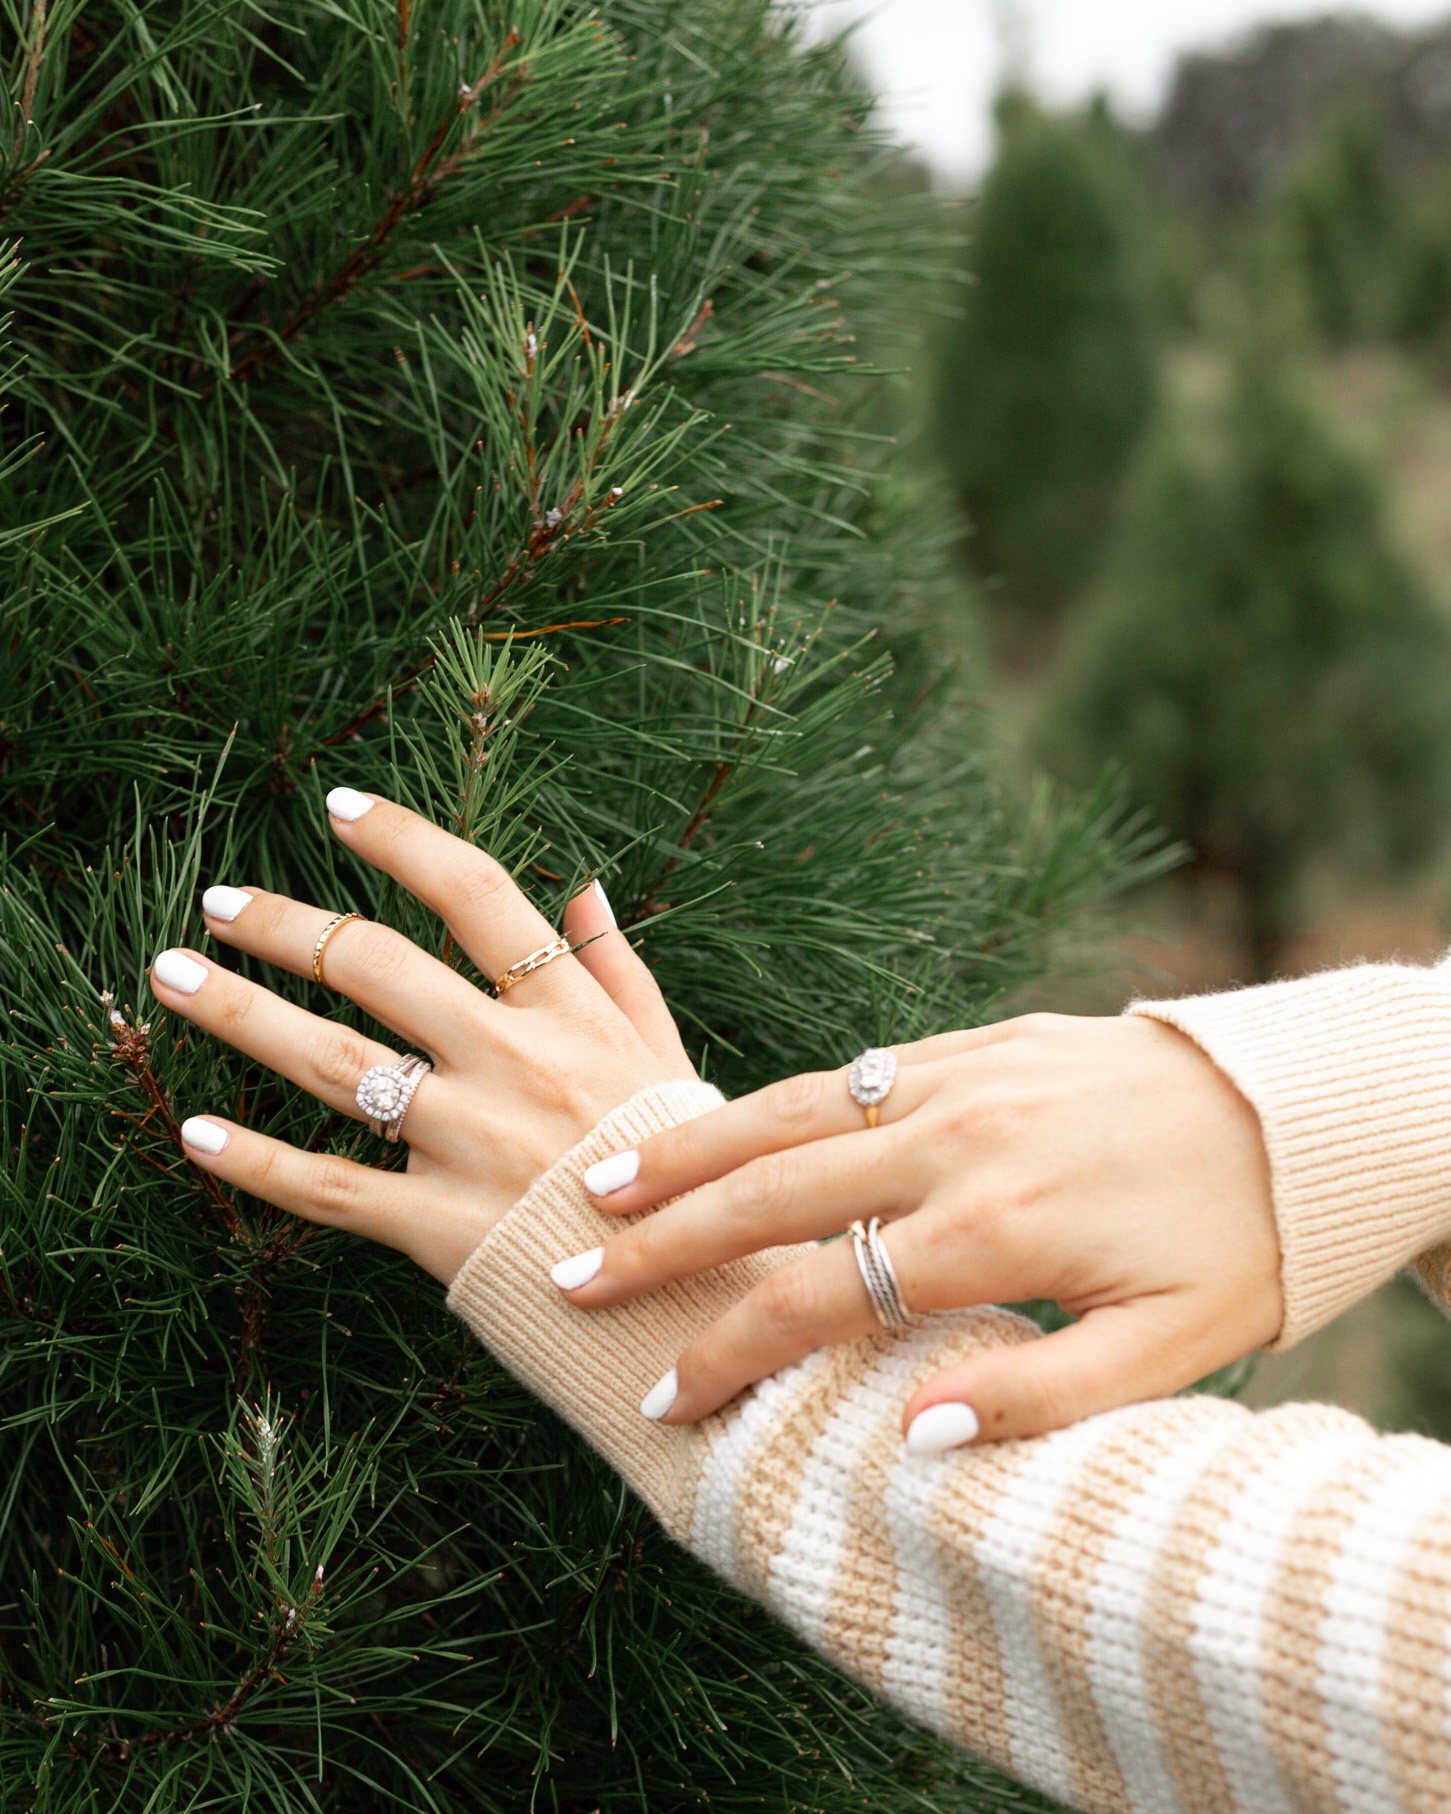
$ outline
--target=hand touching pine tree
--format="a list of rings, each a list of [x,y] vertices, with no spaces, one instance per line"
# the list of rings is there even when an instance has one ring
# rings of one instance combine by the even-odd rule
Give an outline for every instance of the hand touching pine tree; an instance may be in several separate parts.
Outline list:
[[[441,949],[439,929],[325,835],[322,792],[342,782],[400,797],[499,854],[549,913],[596,872],[659,975],[704,1068],[730,1088],[978,1014],[1042,962],[1046,924],[1150,860],[1102,797],[1015,823],[959,726],[927,723],[894,676],[889,645],[932,621],[937,533],[900,486],[883,493],[852,331],[882,321],[930,263],[938,226],[927,202],[874,201],[875,147],[839,62],[761,0],[614,0],[600,11],[562,1],[6,0],[0,218],[6,262],[0,698],[3,1166],[0,1170],[0,1782],[8,1804],[40,1810],[1011,1807],[1030,1803],[887,1715],[668,1545],[611,1475],[474,1347],[407,1262],[235,1198],[184,1162],[177,1117],[210,1106],[305,1146],[364,1151],[367,1135],[160,1013],[143,983],[153,953],[201,933],[198,886],[222,878],[370,913]],[[265,971],[270,986],[347,1019],[350,1005]]]

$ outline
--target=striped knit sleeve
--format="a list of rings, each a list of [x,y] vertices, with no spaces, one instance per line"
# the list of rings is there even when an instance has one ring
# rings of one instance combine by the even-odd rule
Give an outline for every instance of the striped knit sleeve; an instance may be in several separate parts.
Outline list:
[[[842,1667],[910,1715],[1070,1805],[1099,1814],[1360,1814],[1444,1814],[1451,1789],[1451,1450],[1415,1437],[1383,1437],[1340,1410],[1300,1405],[1257,1415],[1231,1403],[1194,1396],[1119,1409],[1042,1438],[914,1458],[900,1441],[903,1402],[933,1372],[980,1348],[1035,1339],[1031,1326],[998,1309],[931,1315],[900,1331],[825,1350],[763,1383],[697,1427],[647,1423],[637,1403],[698,1330],[774,1259],[769,1255],[605,1312],[573,1310],[548,1281],[548,1266],[618,1227],[591,1204],[580,1177],[592,1160],[716,1101],[697,1085],[672,1085],[634,1098],[559,1162],[488,1236],[452,1285],[449,1301],[502,1360],[569,1418],[646,1498],[671,1534]]]
[[[1273,1348],[1287,1348],[1324,1324],[1409,1263],[1444,1308],[1451,1285],[1451,1252],[1444,1244],[1451,1231],[1451,969],[1369,963],[1269,985],[1177,1000],[1133,1002],[1127,1011],[1173,1025],[1198,1043],[1256,1109],[1266,1140],[1281,1253],[1286,1318]]]

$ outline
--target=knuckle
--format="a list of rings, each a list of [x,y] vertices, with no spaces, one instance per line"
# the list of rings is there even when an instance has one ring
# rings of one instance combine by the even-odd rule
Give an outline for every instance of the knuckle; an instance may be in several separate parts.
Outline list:
[[[317,1083],[321,1085],[323,1091],[351,1095],[365,1071],[370,1068],[370,1054],[362,1036],[345,1028],[330,1026],[318,1040],[310,1057],[310,1067]]]
[[[777,1083],[770,1092],[769,1107],[772,1116],[780,1124],[792,1130],[812,1121],[819,1115],[823,1097],[823,1078],[821,1074],[808,1072],[791,1076]]]
[[[351,945],[350,961],[355,971],[365,972],[373,980],[388,980],[396,977],[406,963],[410,949],[409,942],[392,929],[369,922],[357,927]]]
[[[1044,1010],[1038,1010],[1017,1018],[1014,1024],[1016,1031],[1023,1036],[1032,1037],[1041,1037],[1056,1033],[1070,1017]]]
[[[732,1182],[730,1209],[736,1216],[750,1220],[777,1214],[789,1208],[795,1195],[794,1169],[785,1155],[769,1154],[754,1161],[736,1173]]]
[[[310,1182],[309,1197],[315,1209],[324,1215],[344,1215],[355,1209],[359,1198],[357,1173],[354,1167],[344,1160],[328,1156],[320,1160]]]
[[[450,878],[450,892],[454,903],[468,911],[492,913],[514,889],[514,884],[499,864],[477,852],[470,861],[461,865],[457,873]]]
[[[213,990],[224,981],[224,986],[218,991],[219,999],[216,1014],[217,1029],[233,1044],[241,1044],[240,1036],[250,1020],[260,998],[259,991],[218,970],[211,978]]]
[[[780,1332],[794,1333],[810,1327],[816,1319],[821,1305],[821,1296],[818,1283],[809,1270],[800,1266],[787,1266],[770,1275],[760,1288],[762,1313],[770,1325]]]

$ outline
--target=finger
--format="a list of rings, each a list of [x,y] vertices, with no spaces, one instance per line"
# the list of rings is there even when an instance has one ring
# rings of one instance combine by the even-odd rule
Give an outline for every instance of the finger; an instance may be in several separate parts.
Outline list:
[[[160,1003],[292,1081],[328,1105],[358,1120],[365,1119],[355,1102],[356,1087],[367,1069],[396,1064],[399,1055],[363,1034],[314,1015],[188,950],[161,953],[151,970],[151,985]],[[448,1088],[441,1079],[427,1075],[418,1087],[406,1114],[410,1145],[439,1129],[441,1104]]]
[[[462,977],[391,928],[361,919],[338,927],[327,940],[321,964],[325,986],[342,992],[409,1041],[424,1041],[437,1056],[458,1061],[477,1054],[482,1017],[489,1007],[487,999]],[[212,887],[205,891],[202,904],[209,932],[220,941],[306,978],[314,975],[314,955],[319,937],[337,914],[255,888]]]
[[[492,981],[556,939],[555,930],[495,859],[395,803],[340,786],[328,793],[327,804],[334,833],[363,859],[388,874],[434,911],[485,976]],[[509,990],[504,998],[511,1008],[567,1001],[595,987],[575,958],[567,955],[552,960]]]
[[[938,1062],[943,1059],[978,1050],[1019,1037],[1028,1017],[1022,1017],[975,1028],[949,1031],[895,1047],[900,1065],[910,1065]]]
[[[1077,1323],[1035,1342],[982,1352],[928,1381],[906,1404],[903,1421],[909,1447],[916,1453],[931,1454],[975,1440],[991,1441],[1037,1436],[1116,1406],[1171,1394],[1236,1356],[1213,1358],[1203,1346],[1177,1339],[1167,1320],[1182,1299],[1157,1297],[1091,1310]]]
[[[918,1195],[901,1137],[880,1129],[875,1136],[861,1131],[788,1152],[755,1159],[650,1216],[644,1216],[603,1247],[564,1259],[550,1274],[572,1302],[588,1310],[618,1303],[666,1283],[765,1248],[816,1239],[840,1232],[853,1217],[894,1216],[913,1206]]]
[[[336,1155],[306,1152],[217,1116],[189,1117],[180,1127],[187,1158],[201,1169],[269,1203],[312,1222],[345,1229],[366,1238],[413,1254],[419,1229],[427,1223],[427,1186],[407,1173],[374,1169]]]
[[[656,980],[618,926],[601,882],[596,880],[568,903],[563,916],[563,929],[575,948],[579,962],[630,1020],[652,1053],[670,1068],[668,1074],[690,1079],[696,1075]]]
[[[748,1386],[824,1346],[857,1338],[878,1327],[858,1271],[851,1241],[840,1240],[775,1270],[697,1338],[642,1403],[643,1414],[672,1424],[691,1423],[721,1407]]]
[[[583,1181],[605,1211],[623,1214],[633,1213],[695,1189],[758,1157],[813,1141],[867,1130],[864,1112],[848,1093],[846,1068],[837,1071],[805,1073],[785,1079],[649,1139],[640,1146],[608,1157],[585,1170]],[[880,1127],[900,1121],[929,1096],[937,1081],[926,1067],[902,1071],[879,1110]]]

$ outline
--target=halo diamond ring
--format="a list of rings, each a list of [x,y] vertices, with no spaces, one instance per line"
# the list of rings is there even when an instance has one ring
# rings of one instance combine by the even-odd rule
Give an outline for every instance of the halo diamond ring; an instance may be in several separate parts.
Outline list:
[[[848,1075],[847,1084],[850,1095],[864,1109],[868,1128],[878,1126],[879,1108],[893,1086],[897,1070],[897,1056],[890,1048],[868,1048],[852,1062]]]
[[[355,1093],[356,1105],[368,1120],[372,1133],[392,1143],[398,1142],[403,1121],[419,1084],[432,1067],[429,1061],[415,1054],[407,1054],[393,1065],[372,1067],[362,1075]]]

